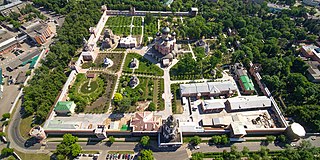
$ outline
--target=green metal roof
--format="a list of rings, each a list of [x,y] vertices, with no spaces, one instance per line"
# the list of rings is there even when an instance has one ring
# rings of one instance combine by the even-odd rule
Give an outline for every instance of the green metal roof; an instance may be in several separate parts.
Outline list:
[[[123,131],[127,131],[128,129],[128,125],[122,125],[121,129],[119,130]]]
[[[70,111],[71,108],[74,103],[73,101],[59,101],[55,107],[54,110],[57,111]]]
[[[240,79],[244,86],[245,90],[254,90],[254,85],[252,81],[247,75],[242,75],[244,76],[240,76]]]
[[[33,69],[35,65],[37,60],[39,57],[40,56],[35,56],[37,57],[32,58],[32,60],[30,64],[29,69]]]

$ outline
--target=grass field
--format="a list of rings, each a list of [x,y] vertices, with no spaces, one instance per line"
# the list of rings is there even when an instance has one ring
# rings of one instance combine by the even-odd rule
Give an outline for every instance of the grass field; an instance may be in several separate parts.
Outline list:
[[[141,74],[146,74],[151,75],[162,76],[163,74],[163,70],[140,55],[136,53],[128,53],[126,57],[126,58],[123,71],[127,73],[132,73],[132,69],[129,68],[129,65],[132,59],[135,58],[139,60],[139,65],[138,69],[135,69],[134,73]]]
[[[98,83],[96,81],[92,81],[90,84],[90,87],[89,85],[89,81],[85,83],[81,86],[80,92],[81,91],[83,93],[88,94],[95,91],[98,87]]]
[[[50,160],[50,155],[46,154],[38,153],[32,154],[28,154],[21,152],[20,152],[16,150],[15,149],[15,153],[19,155],[19,157],[23,160]]]
[[[20,134],[23,138],[27,140],[28,139],[30,138],[29,133],[30,129],[31,131],[32,125],[31,127],[33,116],[31,116],[21,119],[21,122],[19,128],[20,128],[19,131],[20,129]]]

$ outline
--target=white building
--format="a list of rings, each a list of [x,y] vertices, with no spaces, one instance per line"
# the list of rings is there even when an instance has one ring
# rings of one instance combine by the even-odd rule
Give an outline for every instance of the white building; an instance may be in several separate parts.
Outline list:
[[[120,39],[120,47],[125,48],[133,48],[137,46],[137,42],[136,38],[134,38],[130,36],[123,38]]]
[[[238,96],[240,97],[229,98],[227,99],[226,104],[226,110],[230,112],[237,111],[250,110],[257,109],[261,109],[270,108],[271,106],[271,101],[268,97],[264,96]]]

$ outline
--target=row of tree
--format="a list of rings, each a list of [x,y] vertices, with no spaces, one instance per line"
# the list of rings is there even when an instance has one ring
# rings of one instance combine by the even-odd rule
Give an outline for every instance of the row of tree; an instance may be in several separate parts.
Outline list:
[[[240,159],[257,160],[261,159],[268,160],[312,160],[317,160],[320,154],[320,148],[318,148],[312,147],[309,141],[303,141],[297,149],[293,148],[289,146],[283,151],[273,152],[269,150],[269,149],[265,147],[261,147],[261,149],[257,152],[250,152],[250,151],[247,146],[243,148],[242,151],[238,151],[237,147],[235,146],[231,146],[231,150],[228,153],[225,149],[222,154],[216,154],[204,153],[198,152],[193,154],[191,159],[194,160],[201,160],[204,158],[208,158],[213,156],[215,160],[235,160]]]
[[[36,119],[38,123],[42,123],[46,118],[58,94],[66,80],[69,72],[68,65],[71,59],[71,57],[75,55],[76,49],[82,45],[82,38],[89,36],[88,28],[98,22],[101,14],[99,10],[101,6],[97,4],[98,0],[88,1],[80,1],[76,3],[74,1],[70,1],[67,5],[66,1],[44,0],[46,1],[39,0],[34,3],[43,5],[43,3],[54,6],[58,5],[59,8],[68,10],[64,23],[61,29],[58,30],[58,39],[54,45],[50,47],[50,52],[46,56],[45,60],[41,61],[42,65],[37,69],[35,70],[35,74],[29,84],[24,90],[24,100],[22,107],[24,108],[25,116],[36,114]],[[45,6],[47,9],[53,9],[49,7]]]

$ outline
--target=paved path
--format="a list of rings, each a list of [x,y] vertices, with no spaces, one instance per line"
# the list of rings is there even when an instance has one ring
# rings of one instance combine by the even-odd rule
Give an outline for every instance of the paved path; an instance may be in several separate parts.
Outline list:
[[[140,40],[140,45],[139,43],[140,47],[142,43],[143,45],[142,41],[143,43],[144,31],[144,17],[142,17],[142,24],[141,28],[142,30]]]
[[[188,46],[190,51],[192,55],[192,57],[196,62],[196,57],[189,42],[188,41]]]
[[[134,16],[131,17],[130,31],[130,36],[132,36],[132,30],[133,26]]]

